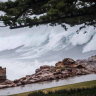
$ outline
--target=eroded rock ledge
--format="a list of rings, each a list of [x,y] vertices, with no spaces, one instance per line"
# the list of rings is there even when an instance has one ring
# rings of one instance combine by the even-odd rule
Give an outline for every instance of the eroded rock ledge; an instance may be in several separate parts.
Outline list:
[[[0,83],[4,82],[6,79],[6,68],[4,68],[0,67]]]
[[[47,81],[51,80],[55,80],[65,78],[71,77],[79,75],[84,75],[94,73],[96,73],[96,55],[94,56],[93,56],[89,58],[84,60],[80,60],[74,61],[74,60],[70,58],[66,58],[63,60],[56,63],[55,66],[50,66],[46,65],[42,66],[38,69],[37,68],[35,74],[29,75],[28,75],[25,77],[21,78],[17,80],[12,81],[8,80],[5,80],[6,78],[3,80],[5,82],[0,83],[0,88],[6,88],[19,86],[23,85],[28,84],[39,82]],[[5,74],[4,75],[5,77]]]

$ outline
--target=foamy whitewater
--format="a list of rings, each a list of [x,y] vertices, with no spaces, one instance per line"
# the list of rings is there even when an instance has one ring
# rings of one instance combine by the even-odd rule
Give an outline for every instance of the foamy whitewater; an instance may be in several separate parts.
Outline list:
[[[33,74],[37,68],[42,65],[55,65],[56,62],[65,58],[68,57],[72,58],[76,60],[77,59],[88,58],[88,57],[96,54],[96,29],[93,28],[95,27],[90,26],[89,28],[88,26],[80,31],[78,35],[76,32],[76,30],[78,30],[81,25],[71,27],[68,25],[66,25],[68,29],[67,32],[61,25],[53,26],[45,25],[41,25],[37,27],[35,25],[33,28],[29,28],[13,29],[14,30],[7,28],[0,28],[0,66],[8,68],[7,69],[7,78],[11,80],[17,79],[23,77],[23,76]]]

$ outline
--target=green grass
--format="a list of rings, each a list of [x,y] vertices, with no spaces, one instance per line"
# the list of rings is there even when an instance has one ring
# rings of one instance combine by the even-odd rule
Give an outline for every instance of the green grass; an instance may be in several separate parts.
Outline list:
[[[96,90],[96,80],[92,81],[91,81],[79,83],[73,84],[62,86],[51,88],[46,89],[42,90],[35,91],[31,92],[24,93],[13,95],[10,96],[56,96],[57,93],[57,96],[66,96],[64,95],[65,93],[68,94],[71,92],[72,94],[72,92],[75,93],[71,96],[75,95],[73,96],[77,96],[82,95],[83,96],[83,94],[87,94],[85,95],[90,94],[87,96],[91,96],[92,95],[93,96],[92,93],[96,94],[93,92],[95,90],[96,92],[95,88]],[[82,93],[77,93],[80,92]],[[47,95],[44,95],[45,94]],[[77,94],[79,95],[76,95]]]
[[[96,96],[96,87],[92,87],[94,88],[88,88],[76,89],[64,90],[64,89],[53,92],[51,91],[47,93],[42,92],[42,91],[30,93],[28,96]]]

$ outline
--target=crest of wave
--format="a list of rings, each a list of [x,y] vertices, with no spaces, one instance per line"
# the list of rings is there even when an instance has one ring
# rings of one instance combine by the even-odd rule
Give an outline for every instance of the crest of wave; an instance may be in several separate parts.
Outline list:
[[[66,25],[68,29],[66,32],[62,26],[61,28],[61,25],[54,26],[44,25],[39,25],[41,26],[31,28],[27,28],[11,30],[7,28],[3,29],[1,27],[0,38],[0,52],[5,51],[9,51],[14,49],[13,53],[11,54],[18,55],[17,58],[33,58],[41,56],[41,55],[46,53],[50,51],[58,51],[64,49],[73,47],[79,45],[84,45],[82,52],[86,52],[94,50],[96,50],[96,43],[95,45],[96,39],[96,31],[92,26],[88,27],[85,28],[80,31],[78,35],[76,32],[76,30],[78,30],[81,25],[76,26],[72,27],[71,27],[68,25]]]

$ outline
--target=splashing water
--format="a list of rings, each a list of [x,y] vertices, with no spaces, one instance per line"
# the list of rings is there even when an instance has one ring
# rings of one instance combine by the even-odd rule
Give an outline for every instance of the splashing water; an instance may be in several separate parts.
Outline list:
[[[88,27],[85,28],[80,31],[78,35],[76,32],[81,25],[70,27],[69,25],[65,25],[69,28],[68,29],[66,32],[62,26],[60,25],[55,26],[43,25],[39,25],[41,26],[31,28],[27,28],[11,30],[7,28],[0,28],[0,66],[6,67],[7,69],[7,78],[13,80],[22,77],[26,75],[33,74],[35,71],[35,69],[42,65],[46,65],[44,64],[50,65],[54,65],[57,61],[62,59],[66,57],[70,57],[74,59],[82,58],[84,57],[88,57],[92,55],[96,54],[96,43],[95,45],[96,39],[96,31],[92,26]],[[86,31],[87,31],[87,33],[83,33]]]

